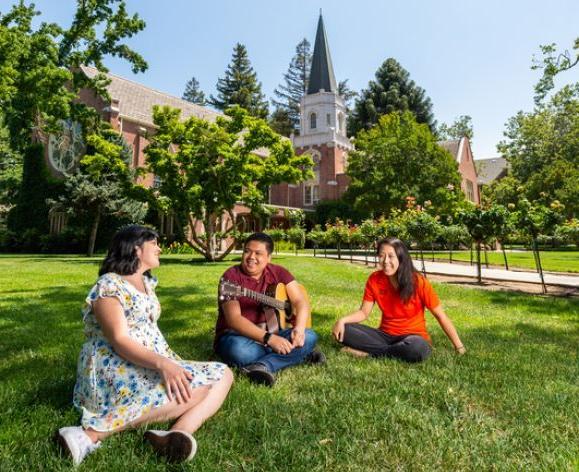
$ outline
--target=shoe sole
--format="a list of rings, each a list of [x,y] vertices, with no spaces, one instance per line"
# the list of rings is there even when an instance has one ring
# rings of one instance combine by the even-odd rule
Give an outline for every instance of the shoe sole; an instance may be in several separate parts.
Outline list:
[[[144,438],[149,441],[153,448],[158,454],[166,457],[169,462],[182,462],[191,459],[195,453],[192,440],[184,434],[179,432],[170,432],[164,436],[160,436],[152,432],[148,431],[144,433]]]
[[[271,373],[264,371],[259,370],[249,371],[247,375],[252,382],[270,387],[274,385],[275,381],[275,378],[273,378]]]

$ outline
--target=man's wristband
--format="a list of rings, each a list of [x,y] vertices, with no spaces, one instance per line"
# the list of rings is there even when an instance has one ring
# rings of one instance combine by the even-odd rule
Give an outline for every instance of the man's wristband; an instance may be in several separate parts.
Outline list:
[[[267,347],[270,337],[271,339],[272,333],[268,332],[266,332],[263,338],[263,344]]]

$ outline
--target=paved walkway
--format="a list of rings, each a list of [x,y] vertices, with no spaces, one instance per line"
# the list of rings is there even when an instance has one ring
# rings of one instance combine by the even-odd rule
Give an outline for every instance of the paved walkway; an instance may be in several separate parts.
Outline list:
[[[494,268],[488,268],[482,267],[482,279],[499,280],[517,282],[536,283],[541,284],[540,275],[535,271],[509,270]],[[425,260],[425,268],[427,273],[443,275],[450,275],[477,278],[477,270],[476,265],[453,263],[434,262]],[[579,288],[579,275],[563,274],[544,273],[545,284]],[[421,264],[421,260],[414,260],[414,264],[418,270],[422,270]],[[365,261],[364,257],[354,255],[353,259],[357,261]],[[344,261],[349,262],[350,256],[342,257]],[[337,255],[328,255],[328,258],[337,259]],[[369,258],[369,259],[373,265],[373,258]]]

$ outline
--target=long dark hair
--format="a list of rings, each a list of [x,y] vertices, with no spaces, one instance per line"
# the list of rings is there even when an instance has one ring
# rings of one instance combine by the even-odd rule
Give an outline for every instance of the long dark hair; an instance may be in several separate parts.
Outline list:
[[[379,254],[383,245],[390,245],[394,250],[399,262],[399,266],[396,275],[398,283],[398,291],[402,300],[406,303],[414,293],[416,284],[417,271],[414,266],[411,256],[406,246],[400,239],[394,237],[390,237],[379,241],[377,247],[377,251]]]
[[[109,272],[113,272],[120,275],[131,275],[138,271],[139,261],[136,251],[136,247],[140,247],[147,241],[158,239],[158,234],[154,229],[138,225],[129,225],[120,229],[113,237],[107,254],[99,270],[99,276]],[[146,271],[145,276],[151,277],[150,271]]]

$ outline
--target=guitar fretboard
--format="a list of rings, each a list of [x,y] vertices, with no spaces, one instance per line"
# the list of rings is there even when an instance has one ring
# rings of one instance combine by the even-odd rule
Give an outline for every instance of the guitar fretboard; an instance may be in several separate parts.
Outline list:
[[[279,310],[285,310],[286,308],[285,302],[276,299],[276,298],[242,287],[242,294],[247,297]]]

